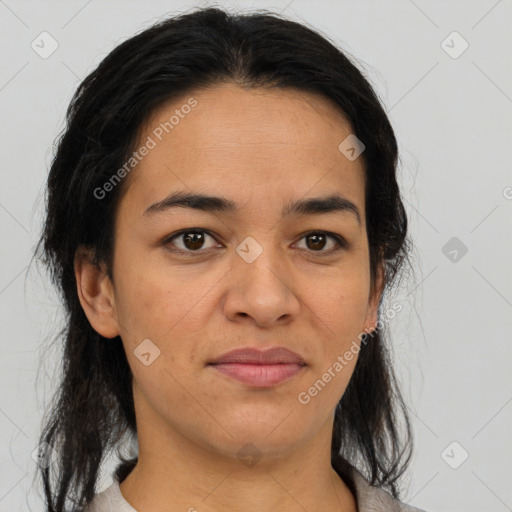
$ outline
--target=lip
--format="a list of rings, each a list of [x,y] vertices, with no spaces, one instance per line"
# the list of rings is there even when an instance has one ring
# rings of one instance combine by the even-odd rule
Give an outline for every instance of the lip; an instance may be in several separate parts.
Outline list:
[[[235,349],[222,355],[208,364],[235,363],[261,365],[267,365],[289,363],[293,363],[301,365],[305,365],[304,359],[298,354],[290,350],[283,347],[274,347],[263,351],[255,348],[247,348]]]
[[[276,347],[264,351],[252,348],[235,349],[222,355],[214,361],[209,363],[215,370],[230,378],[234,379],[247,385],[258,387],[268,387],[276,385],[291,378],[303,370],[306,364],[303,358],[298,354],[283,347]]]

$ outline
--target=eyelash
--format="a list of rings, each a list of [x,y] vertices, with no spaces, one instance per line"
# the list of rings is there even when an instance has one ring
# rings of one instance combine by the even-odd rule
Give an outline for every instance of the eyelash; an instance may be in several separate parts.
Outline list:
[[[301,240],[311,235],[319,234],[327,236],[337,242],[338,247],[328,251],[319,250],[321,251],[307,250],[306,251],[314,254],[315,256],[330,255],[349,247],[349,245],[345,239],[340,235],[327,231],[316,230],[318,231],[310,231],[302,235]],[[165,246],[171,244],[172,240],[186,234],[192,233],[196,234],[198,233],[206,234],[217,241],[214,235],[209,230],[197,228],[191,228],[187,229],[181,230],[166,237],[161,243]],[[174,249],[171,251],[183,254],[193,256],[207,251],[209,249],[199,249],[195,251],[182,249]]]

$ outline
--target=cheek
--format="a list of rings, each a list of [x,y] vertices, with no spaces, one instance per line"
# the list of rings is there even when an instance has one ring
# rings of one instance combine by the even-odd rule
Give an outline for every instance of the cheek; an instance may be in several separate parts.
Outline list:
[[[126,331],[139,337],[154,337],[159,340],[167,333],[201,301],[201,287],[195,287],[181,277],[177,277],[150,264],[142,266],[124,266],[116,285],[116,308],[119,319]]]
[[[131,337],[141,338],[156,336],[158,331],[154,328],[160,325],[160,322],[163,318],[162,290],[156,287],[148,278],[147,274],[137,279],[128,274],[123,277],[122,281],[118,287],[116,299],[116,310],[121,326]]]
[[[364,279],[340,278],[329,280],[328,286],[323,289],[316,288],[309,296],[308,305],[314,312],[324,332],[331,337],[339,341],[345,340],[348,335],[358,334],[363,324],[368,304],[368,284]]]
[[[205,308],[208,304],[204,286],[198,282],[197,286],[184,276],[166,275],[159,272],[141,272],[137,273],[126,273],[119,287],[119,311],[121,327],[121,334],[129,362],[136,380],[143,379],[139,382],[159,387],[161,383],[172,379],[165,369],[181,381],[189,379],[190,373],[201,366],[200,349],[202,339],[204,344]],[[145,339],[151,339],[151,343],[145,342],[151,351],[158,355],[149,367],[142,366],[136,354],[142,352],[138,348]]]
[[[318,363],[313,370],[315,374],[314,382],[318,383],[318,389],[311,389],[312,393],[318,393],[317,407],[328,409],[336,404],[344,393],[352,375],[358,358],[361,342],[359,338],[363,328],[368,302],[369,281],[366,279],[362,267],[352,274],[348,273],[338,277],[339,286],[330,286],[327,292],[322,293],[319,289],[311,300],[311,304],[315,306],[313,316],[322,319],[317,323],[325,334],[318,356]]]

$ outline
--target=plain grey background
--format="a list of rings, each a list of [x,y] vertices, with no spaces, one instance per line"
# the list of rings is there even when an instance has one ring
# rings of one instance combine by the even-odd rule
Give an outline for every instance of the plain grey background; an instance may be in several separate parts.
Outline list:
[[[398,372],[411,412],[416,443],[415,456],[404,481],[406,502],[433,512],[512,511],[512,380],[511,376],[512,278],[512,128],[512,1],[399,1],[289,0],[209,3],[243,10],[266,8],[317,28],[357,60],[385,104],[399,142],[401,155],[399,175],[415,247],[413,258],[415,273],[394,295],[405,307],[389,325]],[[163,1],[28,1],[0,0],[0,107],[1,111],[0,266],[1,355],[0,364],[0,511],[42,510],[41,491],[32,454],[36,448],[43,411],[55,389],[60,352],[47,350],[47,342],[62,326],[61,310],[53,289],[34,264],[28,267],[41,227],[44,187],[56,138],[63,126],[65,110],[77,85],[117,44],[165,16],[187,11],[205,2]],[[110,484],[109,465],[104,466],[101,488]]]

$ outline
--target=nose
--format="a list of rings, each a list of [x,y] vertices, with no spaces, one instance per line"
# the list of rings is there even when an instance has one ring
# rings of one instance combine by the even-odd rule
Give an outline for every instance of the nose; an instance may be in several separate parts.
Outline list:
[[[299,314],[301,304],[297,295],[291,272],[282,256],[276,251],[265,248],[257,258],[251,262],[236,254],[233,263],[233,270],[229,273],[230,277],[229,286],[224,304],[225,314],[229,320],[234,321],[249,317],[258,327],[269,327],[276,324],[283,325],[288,323]]]

